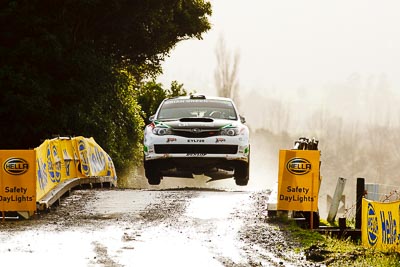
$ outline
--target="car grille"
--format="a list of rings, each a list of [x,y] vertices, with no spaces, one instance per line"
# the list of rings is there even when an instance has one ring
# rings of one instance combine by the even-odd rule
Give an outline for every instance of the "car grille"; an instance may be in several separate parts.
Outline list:
[[[188,138],[203,138],[215,136],[219,135],[220,130],[201,130],[200,132],[196,132],[185,130],[178,130],[174,129],[172,133],[174,135],[175,135]]]
[[[161,144],[163,145],[155,145],[155,153],[160,154],[180,154],[193,153],[216,154],[236,154],[238,150],[238,146],[236,145],[184,145],[186,144],[180,145],[167,145]]]

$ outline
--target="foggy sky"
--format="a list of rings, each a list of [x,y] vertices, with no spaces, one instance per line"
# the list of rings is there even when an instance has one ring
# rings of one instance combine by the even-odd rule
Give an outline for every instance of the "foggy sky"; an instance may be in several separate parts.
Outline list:
[[[215,52],[218,37],[223,35],[229,49],[240,53],[239,79],[241,91],[259,90],[268,93],[275,91],[291,93],[300,88],[307,88],[319,96],[324,94],[323,88],[330,84],[346,82],[355,73],[365,80],[372,76],[377,77],[383,74],[392,92],[400,86],[400,17],[398,13],[400,9],[400,1],[341,0],[337,1],[301,0],[212,0],[213,14],[211,18],[212,30],[203,35],[204,40],[190,40],[179,43],[164,64],[164,74],[157,80],[168,86],[172,80],[177,80],[187,88],[211,94],[215,93],[213,74],[216,65]]]

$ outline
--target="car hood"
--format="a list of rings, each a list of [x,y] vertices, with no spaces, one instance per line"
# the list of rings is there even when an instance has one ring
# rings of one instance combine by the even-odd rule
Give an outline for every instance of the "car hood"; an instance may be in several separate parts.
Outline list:
[[[164,125],[171,128],[176,129],[186,129],[199,128],[216,129],[220,129],[226,127],[235,127],[238,125],[238,121],[220,119],[204,118],[181,118],[183,119],[164,121],[155,121],[156,126],[157,125]]]

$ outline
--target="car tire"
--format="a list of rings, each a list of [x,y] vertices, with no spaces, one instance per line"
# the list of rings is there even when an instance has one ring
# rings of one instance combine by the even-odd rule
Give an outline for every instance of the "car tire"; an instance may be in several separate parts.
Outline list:
[[[156,168],[150,164],[146,164],[146,161],[144,165],[145,169],[145,175],[150,185],[158,185],[161,183],[162,175],[160,171]]]
[[[246,186],[248,184],[249,178],[249,164],[247,163],[241,163],[237,165],[235,169],[234,176],[236,185],[242,186]]]
[[[162,177],[160,173],[161,172],[150,171],[146,171],[146,176],[150,185],[159,185],[161,182]]]

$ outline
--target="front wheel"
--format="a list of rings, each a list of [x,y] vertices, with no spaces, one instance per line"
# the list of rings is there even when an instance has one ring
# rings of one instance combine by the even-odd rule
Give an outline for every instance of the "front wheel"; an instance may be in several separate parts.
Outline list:
[[[160,171],[154,166],[150,166],[153,164],[146,164],[146,161],[144,165],[145,169],[145,175],[148,180],[148,183],[151,185],[158,185],[161,183],[162,175]]]
[[[244,162],[239,164],[238,164],[235,169],[234,176],[236,185],[242,186],[246,186],[248,184],[249,178],[249,164]]]

